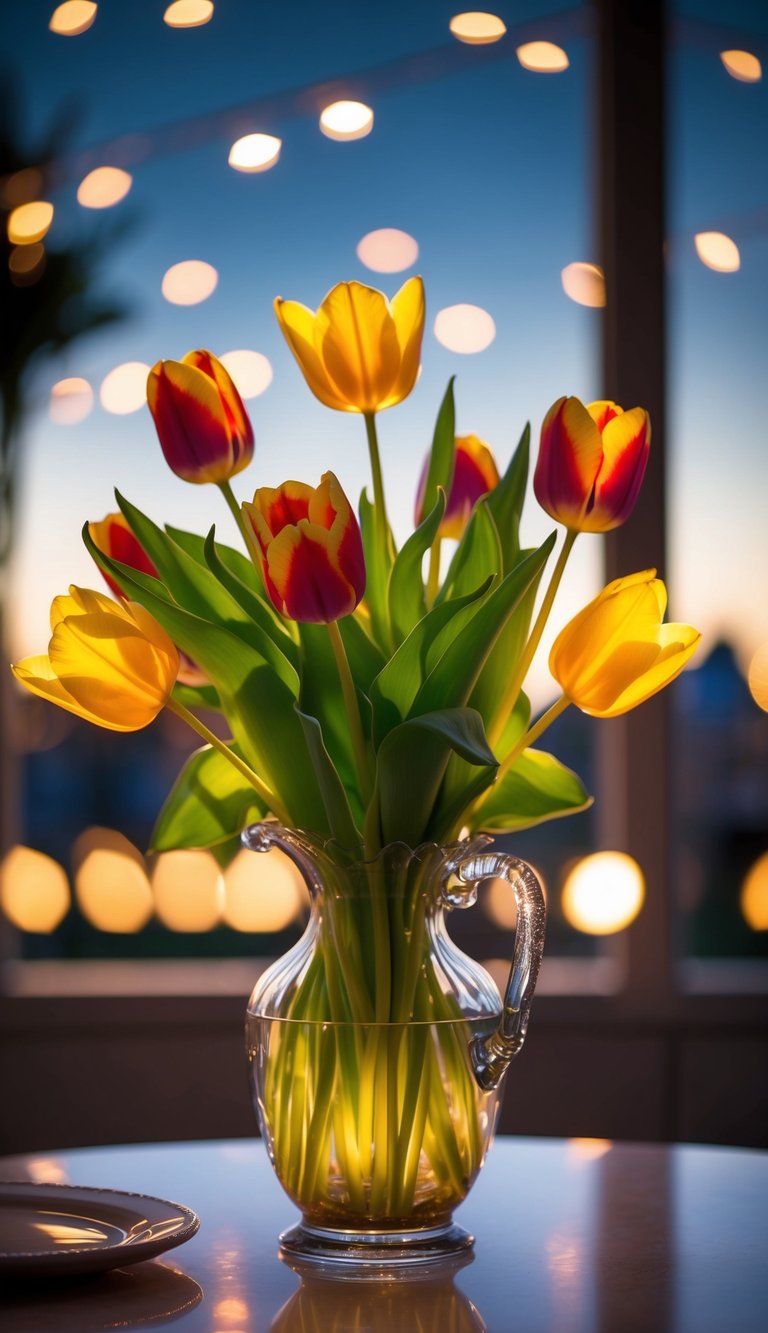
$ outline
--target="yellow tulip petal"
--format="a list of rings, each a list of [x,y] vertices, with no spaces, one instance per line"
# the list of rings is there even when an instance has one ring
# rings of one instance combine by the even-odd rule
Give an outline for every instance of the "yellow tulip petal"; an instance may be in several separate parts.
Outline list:
[[[135,602],[128,602],[126,609],[155,652],[167,658],[169,665],[169,672],[173,668],[174,678],[178,667],[178,650],[172,640],[151,614],[142,606]]]
[[[381,404],[382,408],[395,405],[409,395],[415,384],[419,369],[425,317],[425,301],[423,280],[418,276],[414,276],[405,283],[391,301],[391,312],[394,320],[400,351],[400,367],[396,382],[396,390]]]
[[[628,446],[646,427],[648,415],[644,409],[637,407],[612,418],[605,426],[602,433],[602,446],[605,459],[604,470],[611,471],[617,461],[625,452]]]
[[[51,667],[74,697],[83,700],[90,708],[90,687],[85,694],[73,684],[88,677],[92,678],[95,690],[101,688],[145,701],[151,706],[162,707],[169,690],[156,653],[136,625],[120,621],[109,613],[97,613],[68,618],[56,627],[49,648]]]
[[[355,410],[338,393],[329,378],[315,344],[315,331],[316,315],[301,303],[275,298],[274,308],[282,331],[311,391],[325,405],[336,410],[350,411]]]
[[[613,702],[609,709],[595,714],[604,717],[616,717],[639,705],[673,681],[681,672],[697,648],[702,635],[692,627],[681,625],[662,626],[663,631],[672,631],[677,639],[659,652],[653,665],[646,673],[630,683]]]
[[[550,654],[550,671],[569,697],[575,698],[608,660],[621,642],[629,638],[635,642],[655,643],[660,620],[657,590],[651,586],[656,580],[647,577],[645,581],[630,582],[620,591],[607,596],[607,590],[574,617],[556,639]]]
[[[601,466],[603,455],[601,435],[589,412],[578,398],[572,397],[566,399],[562,412],[561,425],[570,446],[570,459],[571,467],[579,477],[585,492],[590,490]]]
[[[315,333],[315,342],[326,370],[342,399],[351,407],[363,412],[374,412],[386,401],[392,390],[400,369],[400,349],[394,320],[382,293],[357,282],[337,284],[323,301],[318,312]]]
[[[623,409],[617,404],[611,400],[596,400],[585,405],[587,411],[602,433],[609,420],[618,415],[623,414]]]
[[[23,660],[11,668],[14,675],[27,690],[90,722],[112,730],[126,732],[134,729],[131,725],[105,720],[100,713],[92,711],[77,700],[67,691],[52,669],[49,659],[44,656],[34,656]]]

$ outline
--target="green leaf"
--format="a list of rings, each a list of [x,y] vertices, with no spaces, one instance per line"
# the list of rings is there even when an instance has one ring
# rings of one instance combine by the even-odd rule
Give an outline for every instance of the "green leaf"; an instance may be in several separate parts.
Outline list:
[[[320,833],[328,830],[325,808],[307,749],[304,732],[294,709],[294,695],[257,649],[235,636],[229,629],[195,615],[168,601],[147,585],[158,581],[139,577],[98,550],[84,526],[83,541],[99,566],[118,577],[128,593],[153,615],[177,645],[195,660],[217,684],[223,709],[231,725],[233,735],[248,762],[282,802],[293,824]]]
[[[253,788],[218,750],[206,745],[191,755],[185,763],[159,814],[151,839],[150,850],[155,853],[177,848],[208,847],[223,843],[238,835],[247,822],[263,818],[268,812]]]
[[[386,659],[382,651],[372,640],[357,615],[346,616],[337,622],[348,658],[352,674],[358,689],[368,694],[372,682],[385,665]]]
[[[578,776],[550,754],[532,749],[527,749],[493,789],[471,820],[472,830],[482,829],[492,832],[512,832],[586,809],[592,804],[592,800]]]
[[[519,555],[519,524],[524,502],[529,466],[530,424],[526,424],[516,450],[504,475],[497,486],[487,496],[489,508],[498,532],[504,561],[503,572],[508,573],[517,562]]]
[[[527,590],[499,636],[479,676],[469,701],[482,715],[489,732],[495,735],[498,711],[503,704],[505,689],[527,643],[536,596],[544,566],[542,565],[531,581]],[[536,553],[531,550],[524,550],[519,557],[522,562]]]
[[[370,615],[373,634],[378,645],[387,655],[391,650],[392,641],[387,594],[390,571],[395,558],[395,550],[391,532],[387,531],[387,548],[385,552],[377,536],[375,508],[368,499],[364,489],[359,502],[360,526],[364,552],[366,572],[365,602]]]
[[[320,726],[324,744],[331,761],[356,811],[362,816],[362,794],[358,792],[354,754],[337,664],[326,625],[303,623],[299,626],[301,687],[299,698],[301,714],[315,718]],[[322,773],[318,770],[318,776],[322,788]]]
[[[396,643],[401,643],[413,628],[423,617],[427,611],[422,574],[423,557],[434,541],[445,510],[445,492],[439,488],[435,505],[420,525],[407,540],[397,556],[390,575],[388,594],[390,619]]]
[[[496,761],[487,741],[480,716],[472,708],[441,709],[413,718],[394,728],[383,741],[377,756],[376,795],[380,810],[381,837],[384,842],[400,840],[414,847],[424,839],[440,785],[451,754],[455,753],[474,765],[495,765]]]
[[[464,822],[465,814],[477,798],[483,794],[495,781],[496,768],[487,768],[479,773],[457,754],[453,754],[449,762],[439,796],[437,818],[429,833],[439,842],[457,836],[457,827]],[[503,760],[527,729],[530,721],[530,701],[522,690],[515,706],[494,749],[499,761]]]
[[[207,565],[215,577],[230,594],[246,614],[248,618],[258,626],[264,636],[258,640],[260,647],[277,672],[292,688],[295,684],[295,674],[298,664],[298,656],[295,643],[284,627],[277,628],[274,616],[263,601],[227,567],[221,559],[219,549],[214,539],[215,528],[211,528],[205,542],[205,556]],[[286,674],[285,661],[289,664],[290,674]]]
[[[484,600],[473,617],[449,645],[422,685],[410,710],[410,717],[437,709],[465,706],[490,654],[509,620],[542,570],[555,543],[556,535],[554,531],[536,552],[522,560]]]
[[[455,377],[451,377],[441,404],[436,422],[425,483],[422,507],[423,514],[431,514],[438,500],[438,491],[441,487],[447,497],[450,493],[454,470],[455,458],[455,420],[454,385]]]
[[[296,713],[304,732],[307,748],[311,756],[324,804],[327,821],[331,834],[343,847],[351,848],[360,845],[361,836],[351,811],[346,791],[324,742],[322,727],[318,719],[303,712],[296,706]]]
[[[476,503],[452,559],[442,587],[435,603],[462,595],[478,585],[481,580],[491,574],[501,575],[503,571],[503,558],[499,537],[485,496]]]
[[[373,707],[373,734],[376,745],[395,726],[406,718],[429,670],[429,656],[433,645],[443,633],[449,636],[454,626],[458,632],[464,609],[479,601],[487,592],[493,580],[490,575],[479,588],[461,598],[445,602],[431,610],[414,628],[373,682],[369,693]]]
[[[221,711],[221,703],[218,693],[213,685],[199,685],[193,686],[176,681],[173,691],[173,696],[176,701],[192,709],[207,709]]]

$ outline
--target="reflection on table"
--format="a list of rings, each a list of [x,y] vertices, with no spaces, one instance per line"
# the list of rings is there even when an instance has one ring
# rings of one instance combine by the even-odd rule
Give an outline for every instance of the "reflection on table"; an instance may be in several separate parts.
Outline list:
[[[201,1232],[168,1258],[86,1281],[20,1287],[3,1284],[0,1294],[0,1325],[5,1333],[60,1333],[179,1324],[190,1333],[487,1333],[614,1333],[759,1333],[764,1329],[768,1297],[768,1268],[763,1257],[768,1225],[768,1154],[731,1149],[612,1144],[601,1140],[556,1141],[500,1139],[457,1219],[477,1236],[474,1254],[438,1271],[430,1269],[398,1281],[391,1275],[333,1277],[309,1266],[279,1261],[277,1236],[296,1216],[273,1176],[261,1141],[143,1146],[73,1151],[0,1160],[0,1178],[49,1180],[140,1191],[183,1202],[200,1214]]]

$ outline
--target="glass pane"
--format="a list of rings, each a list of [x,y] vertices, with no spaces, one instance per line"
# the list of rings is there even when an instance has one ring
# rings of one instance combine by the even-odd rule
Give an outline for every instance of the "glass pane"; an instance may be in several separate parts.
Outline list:
[[[768,691],[748,681],[755,656],[768,641],[768,561],[763,494],[766,475],[763,388],[768,322],[764,293],[768,279],[765,182],[768,177],[768,98],[764,70],[768,20],[764,4],[699,4],[679,6],[669,71],[670,185],[669,203],[670,391],[670,559],[675,613],[702,628],[704,638],[695,669],[686,673],[673,694],[678,898],[683,956],[693,959],[768,957]]]
[[[594,274],[587,305],[565,295],[563,269],[593,262],[591,108],[593,51],[582,6],[518,5],[515,28],[498,47],[461,45],[447,31],[452,9],[441,4],[369,6],[363,26],[356,6],[339,0],[321,8],[285,4],[265,15],[246,3],[220,7],[212,24],[183,33],[129,7],[106,7],[91,30],[73,39],[55,38],[23,6],[3,11],[0,30],[19,52],[25,80],[18,90],[21,165],[35,156],[70,86],[82,88],[83,122],[58,144],[59,164],[45,186],[56,211],[46,246],[76,245],[95,265],[92,300],[131,312],[33,366],[16,521],[9,631],[13,658],[45,649],[50,600],[70,583],[96,587],[100,581],[80,540],[81,525],[114,509],[113,485],[158,521],[238,543],[235,525],[215,487],[186,485],[168,471],[142,398],[142,370],[127,385],[111,377],[117,367],[180,356],[193,346],[260,354],[250,365],[264,373],[249,404],[256,435],[255,462],[234,484],[239,499],[290,476],[314,481],[332,467],[353,499],[369,481],[363,424],[354,414],[328,411],[306,389],[276,324],[271,303],[277,294],[314,306],[340,277],[370,282],[392,295],[412,272],[424,273],[429,315],[421,379],[409,400],[379,418],[390,514],[399,540],[409,531],[420,469],[448,377],[457,373],[458,431],[487,439],[503,467],[529,418],[536,449],[540,421],[555,398],[575,391],[585,402],[599,395]],[[148,886],[135,850],[147,847],[153,822],[184,755],[197,744],[171,716],[136,734],[114,737],[26,697],[17,701],[23,778],[16,842],[50,856],[77,884],[83,911],[70,911],[55,934],[26,933],[21,945],[27,957],[243,953],[254,946],[221,920],[234,891],[207,859],[179,870],[200,910],[162,909],[174,932],[158,921],[157,883]],[[550,953],[592,953],[595,944],[566,925],[557,905],[562,868],[592,844],[591,815],[585,814],[531,831],[513,844],[540,866],[551,894]],[[576,549],[553,620],[553,634],[601,585],[599,541],[585,536]],[[326,103],[344,98],[365,101],[375,113],[371,134],[345,143],[320,134],[317,115]],[[125,201],[98,213],[78,203],[77,188],[94,167],[115,165],[133,178]],[[553,733],[552,748],[591,785],[594,725],[569,714]],[[258,173],[233,170],[226,159],[234,141],[254,132],[281,138],[280,160]],[[541,37],[567,51],[568,70],[544,73],[522,66],[515,47]],[[172,303],[170,282],[201,276],[171,271],[188,260],[204,264],[209,293],[196,303]],[[285,887],[287,930],[260,925],[264,952],[282,949],[303,906]],[[371,235],[387,227],[405,233],[405,254],[370,260]],[[471,317],[465,310],[457,334],[438,337],[441,312],[469,304],[485,314],[473,343]],[[523,530],[525,545],[539,544],[553,526],[530,495]],[[483,956],[500,951],[498,932],[478,911],[472,943]],[[537,709],[554,697],[545,663],[550,634],[542,646],[532,694]],[[124,904],[116,917],[89,896],[90,877],[77,872],[90,854],[97,888]],[[137,77],[116,81],[112,72],[117,50]],[[99,829],[127,837],[132,849]]]

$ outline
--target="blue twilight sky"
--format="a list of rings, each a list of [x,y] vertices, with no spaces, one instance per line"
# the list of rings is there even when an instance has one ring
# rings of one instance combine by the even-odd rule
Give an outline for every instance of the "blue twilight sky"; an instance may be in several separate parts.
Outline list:
[[[408,528],[419,469],[446,380],[457,372],[458,428],[485,437],[504,464],[527,418],[535,427],[560,393],[597,397],[599,314],[566,299],[559,274],[572,260],[594,260],[593,51],[583,9],[534,0],[495,8],[511,29],[561,42],[572,62],[565,73],[546,76],[525,71],[515,59],[515,32],[497,49],[463,47],[460,69],[447,23],[458,6],[444,3],[257,3],[217,0],[212,22],[194,30],[171,30],[162,23],[163,0],[100,4],[95,26],[77,38],[55,37],[46,27],[54,4],[34,0],[0,10],[0,41],[18,73],[31,140],[72,94],[84,112],[76,147],[93,150],[84,168],[125,161],[135,181],[126,202],[102,214],[82,210],[74,197],[81,169],[57,189],[50,246],[132,214],[135,225],[104,268],[103,290],[128,299],[133,317],[39,367],[25,442],[18,545],[13,568],[12,648],[17,655],[45,648],[49,600],[70,582],[99,585],[78,537],[82,522],[111,510],[113,484],[159,520],[233,536],[217,491],[180,483],[165,467],[147,410],[117,418],[97,405],[100,380],[120,362],[180,356],[192,347],[257,349],[274,365],[274,383],[249,405],[257,437],[256,461],[234,484],[240,498],[290,475],[312,481],[331,466],[353,498],[368,481],[362,422],[356,417],[330,412],[312,398],[282,340],[270,306],[276,293],[316,305],[333,282],[356,277],[392,294],[412,271],[424,274],[429,304],[422,377],[410,400],[380,417],[380,434],[391,512],[401,537]],[[730,79],[713,53],[688,43],[673,48],[670,75],[670,220],[672,517],[669,569],[672,612],[714,634],[723,629],[736,636],[745,659],[768,634],[768,552],[763,519],[766,443],[761,397],[767,336],[768,239],[753,215],[768,203],[766,81],[750,86]],[[318,132],[316,101],[278,96],[339,75],[338,91],[370,102],[376,115],[372,135],[354,143],[332,143]],[[488,309],[498,329],[493,344],[478,356],[449,353],[431,332],[437,310],[463,301]],[[379,227],[401,227],[420,243],[419,263],[402,274],[372,275],[356,258],[355,247],[364,234]],[[183,259],[205,259],[220,273],[216,292],[200,306],[172,307],[160,295],[163,272]],[[76,426],[57,426],[47,418],[50,386],[71,374],[87,378],[98,396],[91,416]],[[226,165],[232,139],[256,130],[283,138],[281,161],[262,175],[241,175]],[[599,541],[585,537],[576,552],[554,628],[600,585]],[[742,250],[741,272],[723,276],[703,268],[692,249],[694,230],[728,230]],[[765,5],[712,2],[679,7],[690,18],[722,20],[768,35]],[[408,79],[402,61],[434,50],[433,78]],[[529,506],[524,540],[540,541],[552,524]],[[259,99],[263,107],[211,127],[204,119]],[[171,153],[163,129],[182,125]],[[386,78],[368,71],[395,61]]]

